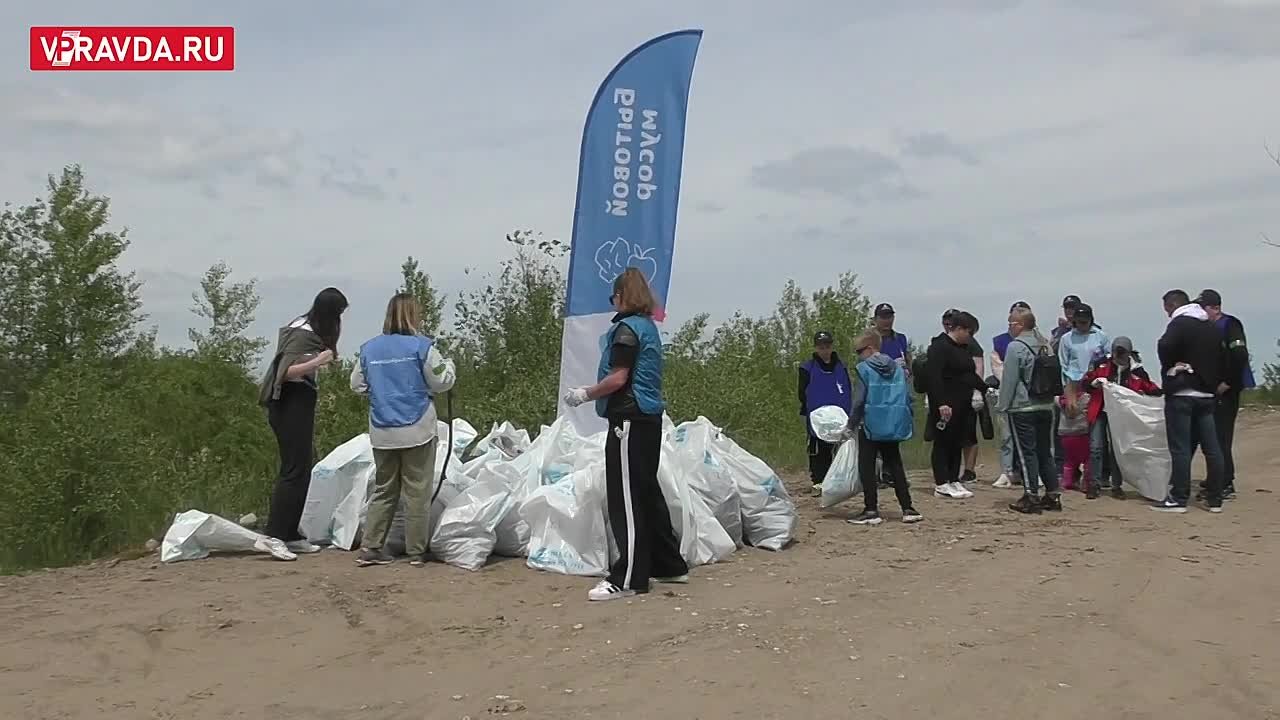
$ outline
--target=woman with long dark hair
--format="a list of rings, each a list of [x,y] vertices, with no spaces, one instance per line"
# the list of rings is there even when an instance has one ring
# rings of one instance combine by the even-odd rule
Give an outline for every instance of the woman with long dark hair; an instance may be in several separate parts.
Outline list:
[[[680,553],[667,506],[658,481],[665,404],[662,393],[663,345],[652,314],[656,304],[645,276],[636,268],[628,268],[614,281],[612,302],[617,312],[603,349],[596,386],[569,390],[564,400],[571,408],[595,400],[597,414],[609,421],[605,450],[608,518],[621,556],[607,577],[588,593],[589,601],[613,600],[648,592],[651,578],[660,582],[687,582],[688,567]]]
[[[317,371],[331,362],[337,356],[337,345],[341,332],[341,316],[348,306],[347,298],[337,288],[328,287],[316,296],[309,311],[280,329],[275,355],[260,385],[259,403],[267,408],[269,422],[277,441],[280,457],[280,469],[271,500],[265,535],[283,541],[291,553],[311,553],[320,550],[300,534],[298,529],[309,487],[311,469],[314,463],[314,427],[318,385]]]

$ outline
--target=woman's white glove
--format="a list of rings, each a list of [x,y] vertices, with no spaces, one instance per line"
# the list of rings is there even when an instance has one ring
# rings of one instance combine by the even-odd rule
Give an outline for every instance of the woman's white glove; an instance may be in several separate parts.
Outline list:
[[[983,395],[980,391],[974,390],[971,401],[971,406],[974,411],[980,411],[984,406],[984,400]]]
[[[847,426],[841,431],[839,438],[839,442],[843,443],[851,440],[855,438],[856,434],[855,430]]]
[[[565,403],[568,407],[575,408],[585,404],[589,399],[588,393],[586,388],[575,388],[567,391],[563,399]]]

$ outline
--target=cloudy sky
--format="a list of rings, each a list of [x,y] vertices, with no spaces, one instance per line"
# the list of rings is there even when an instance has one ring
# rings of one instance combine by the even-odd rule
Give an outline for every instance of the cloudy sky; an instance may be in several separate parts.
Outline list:
[[[374,332],[404,256],[417,255],[445,291],[464,290],[505,255],[503,233],[520,226],[567,239],[571,226],[581,125],[595,88],[619,57],[652,35],[689,26],[705,29],[691,92],[670,316],[677,323],[695,313],[768,312],[788,277],[809,288],[832,283],[840,270],[857,271],[871,299],[897,305],[900,328],[922,341],[946,306],[970,308],[982,318],[984,339],[998,331],[1010,301],[1026,298],[1046,316],[1066,292],[1085,296],[1106,328],[1152,350],[1164,322],[1158,298],[1168,287],[1216,287],[1249,330],[1257,361],[1272,358],[1280,324],[1274,310],[1280,251],[1260,243],[1263,231],[1280,240],[1280,170],[1263,148],[1280,148],[1280,0],[864,0],[793,2],[649,2],[327,3],[175,2],[13,2],[1,8],[0,198],[22,203],[42,191],[44,174],[81,162],[95,190],[112,196],[115,220],[132,231],[126,263],[146,280],[146,307],[168,342],[184,340],[191,294],[201,270],[220,259],[261,281],[260,332],[304,310],[315,290],[335,283],[353,299],[349,332]],[[29,73],[28,25],[232,24],[238,32],[235,73]]]

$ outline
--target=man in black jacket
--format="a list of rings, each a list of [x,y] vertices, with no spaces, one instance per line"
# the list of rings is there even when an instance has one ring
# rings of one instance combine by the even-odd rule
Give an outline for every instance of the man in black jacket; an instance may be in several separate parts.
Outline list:
[[[1164,307],[1171,319],[1157,346],[1165,395],[1166,432],[1172,464],[1170,489],[1168,498],[1152,507],[1159,512],[1185,513],[1190,495],[1192,444],[1198,442],[1204,453],[1208,472],[1205,496],[1210,512],[1221,513],[1224,467],[1214,422],[1216,398],[1228,389],[1226,351],[1219,332],[1201,306],[1192,302],[1184,290],[1172,290],[1163,295]]]
[[[1256,386],[1250,363],[1249,351],[1242,322],[1236,317],[1222,312],[1222,297],[1216,290],[1208,289],[1201,292],[1196,302],[1203,307],[1210,320],[1219,331],[1227,353],[1227,370],[1225,381],[1229,387],[1218,399],[1215,414],[1215,427],[1224,461],[1223,494],[1224,499],[1232,499],[1235,495],[1235,469],[1233,455],[1234,431],[1240,405],[1241,392]],[[1202,497],[1208,481],[1201,483]]]
[[[949,311],[943,320],[948,331],[934,338],[927,352],[926,381],[929,409],[928,423],[934,427],[931,462],[935,483],[935,496],[962,499],[973,496],[959,481],[963,452],[976,421],[974,402],[974,391],[985,392],[985,385],[978,373],[968,346],[978,327],[976,317],[964,311]]]

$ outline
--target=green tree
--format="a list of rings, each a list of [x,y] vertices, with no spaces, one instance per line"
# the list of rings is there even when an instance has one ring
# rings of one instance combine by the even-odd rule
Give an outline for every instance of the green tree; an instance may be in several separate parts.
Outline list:
[[[443,312],[447,297],[438,293],[433,285],[429,274],[419,268],[419,262],[410,255],[401,266],[403,284],[398,288],[397,293],[409,292],[418,300],[422,313],[422,333],[435,337],[443,331]]]
[[[558,385],[566,281],[559,265],[568,245],[527,230],[516,230],[505,237],[515,256],[503,262],[497,278],[491,276],[483,289],[462,294],[455,305],[455,330],[447,342],[459,369],[459,398],[466,417],[479,428],[504,419],[534,429],[554,418]]]
[[[193,300],[192,313],[209,321],[209,329],[203,332],[193,328],[188,330],[188,337],[194,345],[197,356],[207,359],[220,360],[244,368],[248,373],[255,368],[268,342],[265,338],[245,338],[244,333],[253,322],[260,300],[256,290],[256,278],[238,283],[228,283],[232,271],[225,263],[219,262],[208,268],[201,281],[201,291],[192,295]]]
[[[4,343],[2,364],[9,385],[24,389],[49,370],[84,360],[101,360],[119,355],[140,339],[136,328],[145,317],[140,311],[139,285],[134,274],[121,271],[116,264],[128,247],[127,230],[116,232],[106,229],[110,218],[108,197],[89,194],[80,166],[69,166],[58,177],[48,176],[48,196],[29,205],[0,212],[0,322],[0,338]]]

